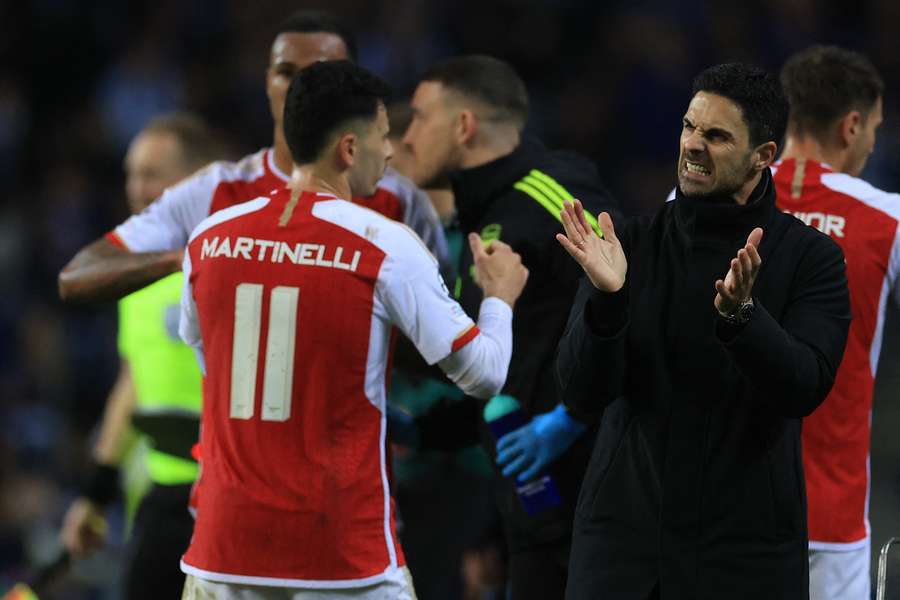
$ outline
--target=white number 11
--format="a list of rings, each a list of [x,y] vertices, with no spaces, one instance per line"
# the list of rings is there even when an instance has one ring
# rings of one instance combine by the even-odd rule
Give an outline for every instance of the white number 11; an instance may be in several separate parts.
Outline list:
[[[266,347],[261,420],[283,422],[290,418],[299,288],[295,287],[277,286],[271,293],[267,342]],[[231,379],[230,418],[247,420],[253,418],[260,339],[263,285],[243,283],[237,286],[235,293],[235,308]]]

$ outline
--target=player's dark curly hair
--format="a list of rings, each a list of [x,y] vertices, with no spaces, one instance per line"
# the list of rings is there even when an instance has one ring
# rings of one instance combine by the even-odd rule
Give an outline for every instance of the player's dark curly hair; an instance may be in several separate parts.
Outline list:
[[[763,69],[743,63],[729,63],[713,66],[703,71],[693,80],[693,94],[700,92],[712,93],[726,98],[737,104],[741,111],[743,119],[748,127],[751,148],[770,141],[780,146],[786,130],[788,115],[788,104],[778,78]]]
[[[816,45],[793,55],[784,65],[781,72],[781,81],[790,102],[790,126],[792,133],[799,135],[810,134],[817,136],[824,134],[831,125],[852,110],[858,110],[865,119],[876,102],[884,94],[884,84],[882,78],[869,60],[861,54],[835,46],[822,46]]]
[[[357,47],[355,35],[349,25],[336,15],[324,10],[305,9],[296,11],[287,17],[279,26],[276,32],[276,36],[285,33],[330,33],[336,35],[343,41],[350,59],[355,61],[357,56]]]
[[[295,75],[288,90],[285,105],[283,124],[286,141],[296,164],[312,163],[320,156],[329,140],[339,127],[345,127],[352,121],[358,119],[375,119],[379,104],[390,97],[390,86],[379,77],[347,60],[317,62],[303,69]]]

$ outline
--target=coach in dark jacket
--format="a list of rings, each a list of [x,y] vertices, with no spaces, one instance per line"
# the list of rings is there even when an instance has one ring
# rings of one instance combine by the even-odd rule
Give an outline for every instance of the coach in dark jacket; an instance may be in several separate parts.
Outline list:
[[[601,430],[578,501],[567,599],[808,599],[806,508],[799,433],[802,417],[811,413],[827,395],[843,353],[850,317],[843,254],[829,238],[776,209],[770,166],[785,128],[787,108],[777,79],[757,69],[733,63],[707,69],[694,82],[694,95],[684,118],[676,197],[651,218],[620,225],[617,237],[606,215],[599,222],[607,237],[602,241],[581,223],[575,210],[564,212],[567,236],[558,238],[587,273],[560,347],[557,366],[565,400],[579,413],[603,413]]]
[[[452,186],[461,231],[479,233],[485,245],[499,239],[515,248],[530,272],[529,283],[517,303],[513,331],[513,353],[503,393],[514,396],[532,422],[500,439],[495,458],[503,476],[498,495],[510,552],[510,599],[515,600],[551,600],[564,596],[575,504],[596,431],[577,421],[561,404],[554,378],[555,355],[582,273],[553,237],[563,230],[560,221],[564,202],[578,196],[592,213],[610,208],[611,199],[600,183],[594,164],[572,153],[551,152],[538,141],[521,136],[527,115],[528,100],[524,84],[509,65],[488,56],[464,56],[433,66],[423,77],[412,100],[413,118],[404,140],[413,157],[413,178],[422,186],[448,183]],[[425,446],[436,447],[435,437],[471,443],[473,431],[478,432],[481,408],[470,399],[452,408],[472,408],[467,418],[455,420],[438,411],[417,420]],[[528,516],[516,492],[516,479],[526,483],[549,472],[563,497],[561,504]],[[463,249],[456,282],[450,284],[465,311],[476,315],[480,303],[470,251]],[[482,439],[493,455],[495,445],[482,422]]]

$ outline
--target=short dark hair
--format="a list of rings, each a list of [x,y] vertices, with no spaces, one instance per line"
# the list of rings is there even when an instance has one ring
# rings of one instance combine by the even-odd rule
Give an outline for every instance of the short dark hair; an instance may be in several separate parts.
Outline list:
[[[390,94],[390,86],[379,77],[347,60],[316,62],[295,74],[287,93],[283,122],[285,137],[295,163],[304,164],[315,161],[321,154],[330,137],[337,128],[354,119],[370,119],[376,116],[379,104],[385,102]]]
[[[767,71],[755,66],[742,63],[727,63],[710,67],[700,73],[693,81],[693,93],[706,92],[722,96],[737,104],[741,111],[742,117],[748,128],[751,147],[771,141],[780,146],[787,126],[788,104],[781,85],[777,77]]]
[[[196,169],[216,160],[220,160],[229,156],[230,150],[201,117],[192,113],[181,111],[177,111],[160,115],[150,120],[141,132],[158,132],[171,134],[177,139],[181,152],[181,156],[188,169]]]
[[[357,57],[357,45],[355,36],[352,30],[346,22],[332,13],[322,10],[298,10],[287,17],[280,25],[275,35],[279,35],[283,33],[330,33],[336,35],[343,41],[350,59],[355,61]]]
[[[520,129],[524,127],[528,115],[529,103],[528,94],[524,82],[508,63],[488,55],[468,55],[447,60],[433,66],[426,71],[421,80],[441,83],[445,87],[481,102],[498,111],[496,117],[516,124]]]
[[[781,80],[790,104],[790,129],[797,134],[821,135],[837,120],[852,110],[859,110],[865,119],[878,99],[884,94],[884,84],[882,78],[869,60],[862,54],[835,46],[816,45],[792,55],[781,70]]]

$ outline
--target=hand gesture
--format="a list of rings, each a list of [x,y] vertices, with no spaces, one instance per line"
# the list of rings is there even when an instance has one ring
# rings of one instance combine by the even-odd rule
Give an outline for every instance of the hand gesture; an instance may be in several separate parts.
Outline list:
[[[627,260],[620,243],[616,236],[610,216],[605,212],[601,213],[598,220],[604,237],[599,237],[586,220],[582,204],[576,199],[573,204],[565,202],[561,216],[566,235],[557,234],[556,239],[581,266],[594,286],[603,292],[617,292],[624,284],[627,268]]]
[[[730,268],[724,279],[715,281],[715,288],[718,292],[714,302],[715,307],[720,314],[729,315],[733,314],[741,304],[750,298],[753,286],[761,265],[761,258],[757,250],[764,231],[760,228],[755,228],[750,232],[745,246],[738,251],[737,255],[731,262]]]
[[[483,291],[485,297],[495,296],[501,299],[512,307],[522,292],[529,276],[528,269],[522,265],[521,256],[513,251],[509,245],[497,240],[492,241],[489,245],[485,246],[478,235],[470,232],[468,239],[476,270],[476,283]]]

